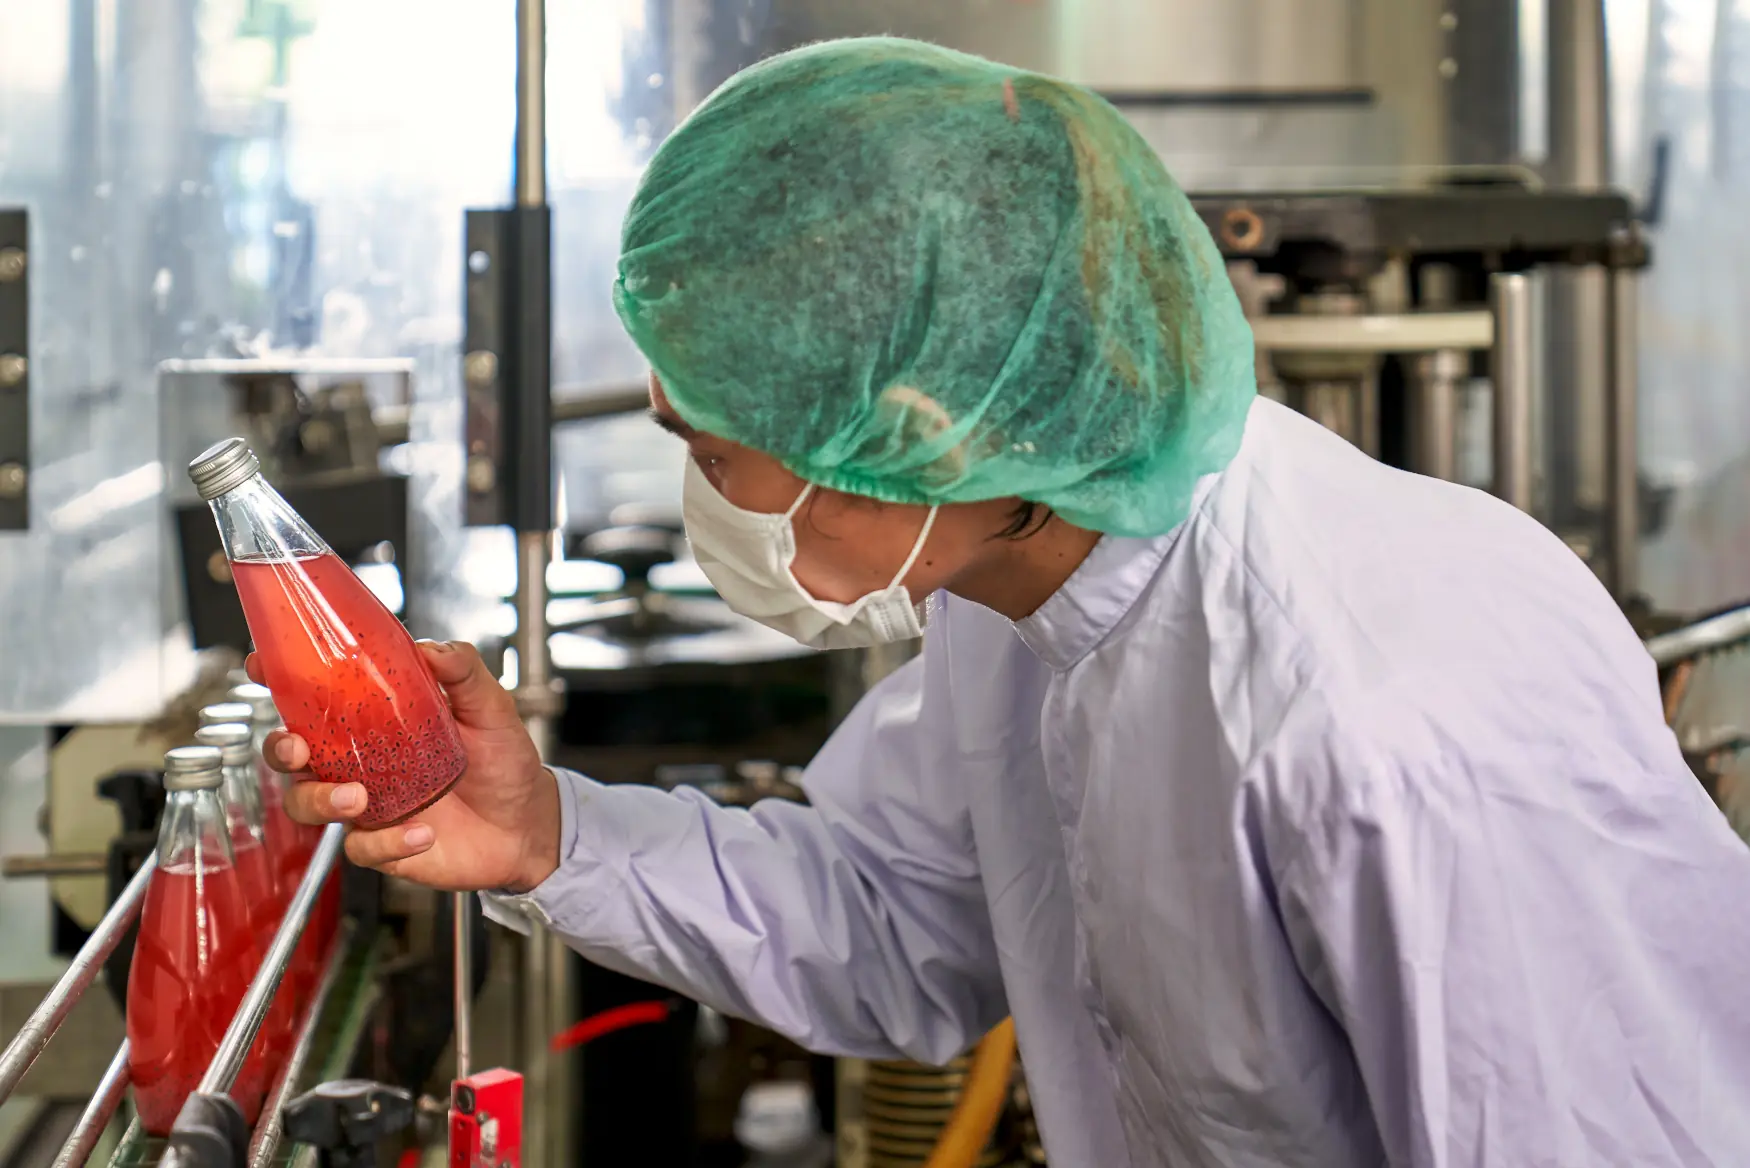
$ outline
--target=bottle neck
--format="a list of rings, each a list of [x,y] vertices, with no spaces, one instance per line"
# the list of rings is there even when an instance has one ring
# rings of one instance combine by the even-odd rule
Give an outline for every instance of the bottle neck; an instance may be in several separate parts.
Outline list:
[[[220,791],[210,790],[168,792],[159,832],[158,861],[161,869],[202,871],[233,867],[235,862],[226,815],[220,801]]]
[[[329,553],[330,549],[308,524],[259,473],[232,490],[210,502],[227,558],[233,561],[285,561],[311,558]]]

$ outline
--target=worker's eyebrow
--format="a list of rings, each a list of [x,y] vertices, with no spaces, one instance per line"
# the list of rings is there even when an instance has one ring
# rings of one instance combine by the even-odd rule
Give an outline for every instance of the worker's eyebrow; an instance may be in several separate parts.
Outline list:
[[[677,417],[661,412],[653,407],[647,411],[649,419],[656,425],[671,434],[684,440],[690,439],[696,432]]]

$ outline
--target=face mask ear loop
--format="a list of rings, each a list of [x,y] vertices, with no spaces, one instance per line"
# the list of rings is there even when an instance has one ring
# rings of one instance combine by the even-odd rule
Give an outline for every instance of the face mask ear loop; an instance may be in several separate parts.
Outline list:
[[[889,588],[902,584],[922,554],[939,510],[939,505],[933,505],[930,509],[923,527],[907,559],[899,571]]]
[[[815,490],[815,484],[806,483],[803,490],[784,515],[786,521],[792,521],[807,500]]]

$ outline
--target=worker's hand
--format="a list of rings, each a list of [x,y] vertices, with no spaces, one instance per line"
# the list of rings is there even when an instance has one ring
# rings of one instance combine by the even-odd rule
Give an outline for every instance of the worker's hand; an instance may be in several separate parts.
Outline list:
[[[438,802],[406,821],[377,830],[352,829],[345,848],[352,862],[439,889],[527,891],[557,868],[560,814],[556,779],[541,763],[537,750],[518,717],[513,698],[492,675],[473,646],[463,643],[419,642],[434,675],[448,696],[468,759],[468,768],[456,786]],[[366,792],[359,783],[333,784],[315,780],[306,772],[311,750],[302,738],[283,730],[268,736],[263,750],[269,765],[298,779],[286,793],[286,811],[295,821],[315,825],[352,820],[366,808]],[[259,664],[252,654],[247,664],[251,676],[259,679]]]

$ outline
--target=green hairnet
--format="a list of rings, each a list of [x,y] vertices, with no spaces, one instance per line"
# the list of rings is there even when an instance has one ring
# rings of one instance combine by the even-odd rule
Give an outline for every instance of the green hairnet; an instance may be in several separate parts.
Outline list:
[[[924,504],[1021,497],[1093,531],[1135,536],[1164,533],[1186,517],[1196,479],[1225,466],[1237,448],[1255,385],[1252,337],[1211,237],[1152,149],[1115,109],[1084,88],[921,43],[885,38],[827,42],[775,57],[734,76],[665,141],[649,165],[625,222],[614,304],[678,414],[691,426],[773,455],[807,482],[880,500]]]

